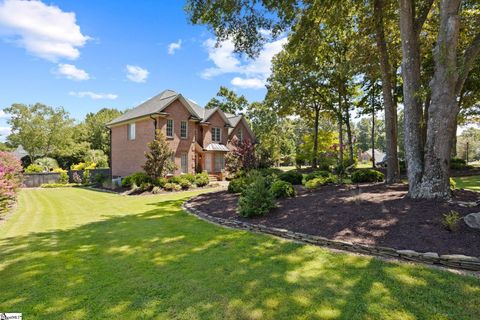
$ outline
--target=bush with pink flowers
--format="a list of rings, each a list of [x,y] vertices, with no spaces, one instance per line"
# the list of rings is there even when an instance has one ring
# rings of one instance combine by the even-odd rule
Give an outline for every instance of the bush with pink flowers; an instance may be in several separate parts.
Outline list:
[[[16,193],[17,189],[21,186],[23,180],[22,171],[22,167],[20,161],[14,156],[8,152],[0,152],[0,214],[4,211],[15,201]]]

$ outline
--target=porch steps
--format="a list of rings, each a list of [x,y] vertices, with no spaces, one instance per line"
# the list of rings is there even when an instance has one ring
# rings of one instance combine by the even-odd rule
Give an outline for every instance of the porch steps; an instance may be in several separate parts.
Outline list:
[[[211,182],[215,182],[219,181],[217,176],[212,174],[207,175],[209,176],[209,181]]]

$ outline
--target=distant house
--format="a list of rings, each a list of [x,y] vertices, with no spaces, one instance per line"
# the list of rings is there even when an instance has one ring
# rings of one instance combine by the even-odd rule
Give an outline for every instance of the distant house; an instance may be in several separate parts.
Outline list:
[[[359,161],[371,161],[372,159],[372,150],[370,149],[363,152],[361,153],[359,159]],[[375,162],[379,162],[383,160],[386,155],[383,151],[376,149],[374,149]]]
[[[188,173],[194,173],[206,171],[210,174],[220,174],[225,168],[225,154],[233,149],[232,140],[235,136],[240,140],[254,140],[254,135],[243,115],[228,114],[217,108],[213,109],[204,109],[182,95],[172,90],[166,90],[158,95],[148,100],[117,118],[107,124],[111,131],[111,159],[112,177],[122,177],[141,170],[145,162],[145,153],[148,149],[147,144],[154,139],[155,130],[159,129],[163,131],[174,153],[174,160],[177,167],[175,174]]]

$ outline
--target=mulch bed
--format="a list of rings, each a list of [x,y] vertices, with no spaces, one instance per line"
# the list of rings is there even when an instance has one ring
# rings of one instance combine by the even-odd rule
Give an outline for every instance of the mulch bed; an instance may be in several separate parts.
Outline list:
[[[238,215],[237,210],[238,195],[228,193],[224,191],[200,195],[191,201],[193,207],[212,216],[260,224],[353,243],[389,247],[400,250],[407,249],[423,252],[436,252],[440,254],[459,254],[480,257],[480,230],[471,229],[461,219],[458,231],[454,232],[447,231],[441,223],[442,215],[452,210],[459,212],[462,217],[470,213],[480,211],[480,206],[469,208],[439,200],[413,200],[405,196],[409,188],[404,184],[389,186],[382,184],[361,185],[325,186],[313,191],[306,190],[301,187],[297,189],[297,198],[278,200],[278,207],[266,216],[253,218],[243,218]],[[464,190],[455,190],[453,201],[480,201],[480,193]]]

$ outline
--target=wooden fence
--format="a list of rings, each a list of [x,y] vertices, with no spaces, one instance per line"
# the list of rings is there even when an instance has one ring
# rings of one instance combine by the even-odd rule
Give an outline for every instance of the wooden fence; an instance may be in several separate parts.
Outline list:
[[[60,173],[56,172],[48,172],[44,173],[24,173],[24,186],[28,188],[38,187],[43,184],[56,183],[60,180]],[[108,178],[112,177],[111,176],[111,169],[107,168],[108,169],[95,169],[89,170],[90,174],[90,181],[95,181],[95,177],[101,174]],[[82,179],[84,170],[71,170],[67,172],[69,177],[69,182],[75,182],[73,178],[75,172]]]

